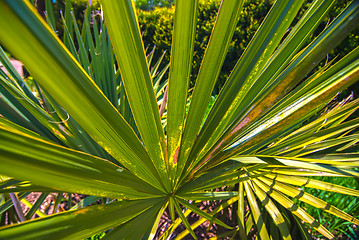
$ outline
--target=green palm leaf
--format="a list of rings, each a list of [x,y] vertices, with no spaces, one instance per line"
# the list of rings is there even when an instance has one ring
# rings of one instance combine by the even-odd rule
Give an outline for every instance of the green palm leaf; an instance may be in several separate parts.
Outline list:
[[[359,224],[356,215],[312,194],[308,189],[313,189],[359,197],[359,190],[312,177],[324,176],[349,179],[358,177],[359,157],[357,151],[359,119],[355,115],[359,105],[351,96],[340,102],[332,103],[336,94],[359,80],[359,47],[354,48],[348,55],[330,61],[316,72],[312,69],[359,24],[359,1],[354,1],[311,42],[311,37],[336,1],[314,0],[298,21],[294,20],[306,1],[276,0],[231,73],[207,116],[206,112],[212,92],[223,65],[245,1],[221,0],[214,27],[200,67],[193,92],[188,90],[193,64],[199,1],[176,0],[170,63],[164,62],[164,52],[157,60],[154,48],[144,48],[134,2],[130,0],[116,1],[102,0],[104,18],[91,15],[90,6],[85,10],[82,25],[71,11],[71,1],[66,1],[63,23],[63,42],[56,35],[58,28],[51,2],[47,1],[47,25],[29,1],[1,0],[0,5],[0,59],[8,73],[0,71],[0,239],[84,239],[102,231],[106,239],[181,239],[190,234],[195,240],[204,236],[197,235],[197,228],[207,222],[210,230],[217,229],[216,238],[233,239],[256,236],[261,239],[310,239],[302,222],[315,229],[326,238],[333,239],[333,234],[301,206],[305,204],[354,224]],[[23,62],[33,78],[33,88],[17,73],[1,46]],[[54,209],[52,213],[41,210],[42,201],[55,192]],[[67,211],[57,213],[64,192],[69,198]],[[42,193],[32,204],[25,198],[34,190]],[[75,194],[87,195],[73,205],[71,198]],[[24,213],[19,202],[24,203],[30,210]],[[195,215],[199,217],[195,222],[191,218]],[[164,79],[169,68],[169,79]]]
[[[158,207],[159,199],[152,199],[150,200],[124,201],[105,205],[106,206],[97,206],[87,207],[77,211],[71,211],[54,215],[49,217],[27,222],[27,223],[21,225],[9,226],[0,230],[0,238],[5,239],[34,239],[55,238],[59,239],[69,237],[72,239],[82,239],[90,236],[100,231],[103,231],[125,223],[137,216]]]

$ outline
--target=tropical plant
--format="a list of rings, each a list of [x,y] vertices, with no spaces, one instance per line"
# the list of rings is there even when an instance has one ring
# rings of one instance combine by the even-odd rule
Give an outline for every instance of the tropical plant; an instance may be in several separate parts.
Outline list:
[[[196,238],[195,228],[207,221],[227,230],[216,238],[237,238],[246,239],[255,236],[261,239],[310,239],[303,222],[331,240],[334,235],[298,205],[302,202],[356,224],[359,220],[321,199],[306,192],[307,188],[358,196],[359,191],[312,178],[316,176],[343,178],[358,177],[358,135],[355,131],[359,124],[359,118],[350,116],[359,108],[358,99],[327,105],[340,92],[359,79],[359,46],[336,62],[330,62],[318,72],[310,74],[316,65],[357,26],[359,19],[359,1],[353,1],[318,37],[308,44],[307,41],[335,1],[316,0],[296,24],[291,25],[304,0],[277,0],[234,68],[205,119],[206,110],[214,85],[219,74],[244,1],[223,0],[193,91],[189,97],[187,88],[191,71],[198,1],[177,0],[176,5],[168,87],[160,104],[154,90],[153,77],[157,70],[151,73],[142,42],[133,2],[129,0],[116,1],[102,0],[105,20],[98,31],[95,20],[93,38],[86,16],[83,31],[79,32],[69,10],[65,14],[66,33],[63,44],[55,35],[50,13],[47,26],[28,1],[0,0],[0,42],[4,47],[25,64],[35,82],[42,101],[35,97],[21,77],[5,62],[10,74],[1,73],[0,162],[1,215],[14,206],[15,214],[8,213],[9,221],[21,223],[0,227],[0,239],[82,239],[103,231],[108,231],[103,239],[125,239],[172,238],[177,227],[182,223],[187,229],[175,235],[179,239],[189,234]],[[55,205],[60,203],[63,192],[88,195],[71,210],[46,216],[37,209],[47,193],[59,193]],[[18,202],[31,191],[43,193],[24,215]],[[173,224],[165,229],[158,227],[162,216],[168,212]],[[188,221],[189,214],[199,215],[199,220],[193,223]],[[227,211],[232,222],[217,215]],[[36,213],[44,217],[28,221]],[[160,118],[167,104],[166,119]],[[78,48],[73,40],[76,35]],[[117,60],[113,59],[112,48]],[[188,112],[185,106],[190,102]]]

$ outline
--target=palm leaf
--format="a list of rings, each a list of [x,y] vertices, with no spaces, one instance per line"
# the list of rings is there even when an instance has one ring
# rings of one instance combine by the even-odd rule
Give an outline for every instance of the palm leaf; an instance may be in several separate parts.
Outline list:
[[[330,240],[334,235],[298,204],[303,203],[358,225],[359,220],[330,203],[311,194],[307,189],[327,191],[358,197],[359,191],[323,180],[311,178],[317,176],[350,178],[359,176],[357,146],[359,121],[355,114],[358,107],[358,100],[351,101],[352,96],[339,103],[329,104],[337,94],[359,79],[358,46],[344,57],[332,60],[318,71],[311,73],[321,60],[355,28],[359,19],[359,2],[354,1],[310,43],[309,39],[336,2],[315,0],[294,25],[294,20],[305,1],[283,0],[276,1],[232,71],[210,111],[207,107],[223,64],[244,5],[244,1],[222,0],[193,92],[188,89],[192,67],[199,1],[178,0],[176,4],[170,63],[164,63],[164,53],[156,60],[154,47],[146,54],[133,1],[116,1],[102,0],[105,19],[93,17],[89,8],[85,10],[82,29],[71,10],[71,1],[67,1],[62,22],[64,27],[63,42],[56,35],[56,22],[50,1],[47,1],[47,25],[28,1],[2,0],[0,4],[0,43],[26,66],[33,78],[34,95],[26,81],[19,76],[1,48],[0,58],[8,72],[0,71],[0,204],[1,224],[21,222],[0,227],[0,239],[44,239],[61,238],[82,239],[100,232],[108,239],[125,239],[184,238],[189,232],[195,240],[197,228],[205,222],[218,229],[216,238],[246,238],[255,235],[262,239],[288,239],[309,238],[301,222],[308,224]],[[49,193],[57,193],[53,214],[48,216],[38,209]],[[64,192],[68,195],[69,211],[57,213]],[[41,191],[40,197],[31,205],[25,198],[32,191]],[[88,195],[74,205],[70,200],[74,193]],[[164,220],[169,215],[173,221],[171,226],[160,225]],[[30,209],[25,215],[21,208],[20,201]],[[196,213],[200,220],[192,222],[188,218]],[[182,224],[186,229],[179,233],[176,229]],[[221,220],[220,214],[228,219],[231,224]],[[29,221],[36,214],[42,218]],[[169,68],[169,80],[164,79]]]

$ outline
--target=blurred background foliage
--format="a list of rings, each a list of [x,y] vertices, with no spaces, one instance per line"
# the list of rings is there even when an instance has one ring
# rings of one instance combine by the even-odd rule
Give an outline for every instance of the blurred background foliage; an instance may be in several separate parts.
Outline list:
[[[136,7],[142,10],[154,10],[155,8],[164,7],[171,7],[175,2],[175,0],[135,0]]]

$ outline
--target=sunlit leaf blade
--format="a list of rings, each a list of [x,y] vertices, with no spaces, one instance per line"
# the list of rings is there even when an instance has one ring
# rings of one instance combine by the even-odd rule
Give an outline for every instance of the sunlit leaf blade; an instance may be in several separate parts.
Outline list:
[[[334,153],[322,155],[316,156],[317,159],[329,160],[344,161],[350,161],[357,162],[359,159],[359,154],[355,152],[351,152],[353,153]]]
[[[17,98],[22,105],[44,126],[53,134],[58,138],[64,143],[69,146],[73,147],[74,149],[78,149],[78,146],[74,142],[71,134],[64,134],[62,130],[60,129],[59,124],[56,123],[55,119],[44,110],[38,105],[20,91],[12,84],[0,76],[0,84],[10,93]]]
[[[325,160],[304,158],[286,157],[264,156],[238,156],[231,159],[244,163],[244,162],[248,164],[251,163],[264,164],[272,161],[281,163],[277,165],[272,163],[272,167],[277,168],[282,168],[291,167],[298,170],[304,172],[301,174],[305,174],[304,169],[312,171],[322,172],[323,174],[327,173],[336,174],[343,176],[359,176],[359,173],[352,169],[359,164],[356,162],[349,162],[346,167],[342,162],[331,161]]]
[[[91,204],[92,204],[101,199],[101,197],[93,196],[88,196],[84,198],[78,203],[72,207],[71,208],[70,210],[75,210],[80,209],[84,207],[89,206]]]
[[[3,97],[0,97],[0,114],[5,118],[12,122],[13,122],[21,126],[31,130],[35,132],[40,132],[40,130],[36,128],[37,127],[32,124],[31,124],[29,120],[27,119],[22,115],[12,106],[11,106],[6,102],[5,102]],[[1,90],[4,90],[3,86],[2,88],[1,86]]]
[[[259,178],[265,183],[271,186],[275,189],[291,197],[297,198],[299,200],[323,210],[328,212],[341,218],[354,223],[359,223],[359,220],[344,212],[324,201],[307,193],[306,193],[301,189],[296,188],[287,184],[282,183],[271,180],[267,178]]]
[[[211,212],[209,213],[212,217],[213,216],[230,205],[238,201],[238,196],[237,196],[226,201],[217,207]],[[201,218],[191,225],[192,229],[194,229],[201,225],[202,224],[208,220],[205,218]],[[189,232],[187,229],[186,230],[177,235],[177,239],[183,239]],[[184,214],[186,217],[186,213],[188,213],[187,216],[190,212],[192,212],[187,210]],[[175,225],[177,222],[176,220]]]
[[[182,192],[203,191],[209,189],[219,188],[224,185],[233,185],[238,183],[238,175],[250,172],[266,167],[266,163],[258,158],[254,158],[250,163],[254,163],[253,165],[249,166],[244,169],[245,165],[241,162],[243,158],[241,160],[237,159],[239,163],[232,162],[228,163],[233,165],[233,168],[229,168],[219,169],[214,168],[209,171],[201,176],[197,178],[192,179],[184,184],[182,186],[178,191],[178,194],[182,194]],[[257,174],[253,174],[252,177],[258,177],[264,173]],[[239,180],[242,181],[249,180],[242,176]]]
[[[248,182],[244,182],[244,185],[248,201],[249,205],[251,210],[250,210],[259,234],[261,239],[266,240],[270,240],[269,235],[264,222],[263,215],[257,203],[257,201],[254,194],[252,189]]]
[[[318,180],[307,178],[294,176],[278,174],[275,175],[269,173],[265,175],[266,177],[271,178],[284,183],[290,183],[290,184],[302,187],[314,188],[316,189],[335,192],[354,196],[359,196],[359,190],[352,189],[338,185],[327,182],[325,182]]]
[[[56,27],[54,13],[52,5],[51,0],[46,0],[46,16],[47,22],[54,31],[56,31]]]
[[[169,164],[172,169],[171,181],[175,182],[176,169],[182,133],[183,132],[186,107],[189,81],[191,72],[195,35],[196,37],[196,29],[198,4],[198,0],[191,1],[183,0],[178,0],[176,4],[174,20],[174,30],[172,39],[171,56],[170,68],[168,86],[167,120],[167,133],[168,155]]]
[[[68,29],[67,24],[64,18],[62,16],[62,20],[64,27],[64,38],[66,38],[68,39],[67,44],[66,46],[71,53],[78,62],[80,62],[79,59],[79,57],[77,53],[74,40],[71,36],[70,32],[69,31],[69,27]]]
[[[48,216],[44,213],[43,213],[39,208],[35,210],[35,213],[40,217],[44,217]],[[30,208],[34,206],[30,203],[30,202],[25,199],[21,199],[21,202],[26,206]]]
[[[186,122],[183,138],[179,152],[178,161],[180,162],[178,168],[178,174],[181,174],[185,165],[192,146],[199,130],[206,110],[205,106],[207,106],[213,89],[221,69],[239,17],[244,0],[236,1],[226,0],[221,3],[214,28],[205,53],[198,75],[194,91],[192,96],[192,100]]]
[[[31,206],[29,211],[26,215],[26,220],[27,220],[31,219],[33,215],[39,211],[40,210],[38,210],[45,199],[49,194],[48,192],[43,192],[38,198],[35,203]],[[42,214],[41,217],[44,217],[44,214]]]
[[[6,55],[2,47],[0,45],[0,61],[1,63],[4,67],[14,79],[14,82],[19,86],[19,90],[21,89],[26,95],[28,97],[38,105],[39,105],[39,101],[36,98],[32,93],[31,91],[13,65],[10,61],[10,60]]]
[[[151,73],[151,77],[153,80],[155,92],[157,92],[156,89],[155,85],[157,82],[158,81],[154,78],[159,75],[158,69],[161,64],[163,61],[164,57],[166,53],[166,51],[164,51],[160,57],[151,69],[150,71]],[[153,54],[151,55],[154,55],[155,45],[152,52]],[[151,66],[151,64],[149,61],[149,66]]]
[[[279,229],[284,240],[285,239],[292,239],[287,225],[282,215],[271,199],[269,199],[269,198],[263,190],[253,185],[254,186],[253,190],[254,190],[256,195],[272,218],[275,224]]]
[[[308,79],[308,82],[303,83],[294,91],[281,100],[274,108],[259,121],[237,137],[240,138],[247,135],[252,131],[259,127],[262,124],[270,119],[276,119],[275,121],[279,123],[284,109],[289,109],[294,106],[299,107],[299,105],[304,104],[298,112],[302,114],[294,113],[294,117],[285,116],[288,120],[287,124],[280,124],[275,127],[278,131],[276,133],[272,132],[271,137],[262,142],[258,145],[254,145],[257,149],[267,144],[295,127],[295,125],[301,123],[314,114],[320,109],[324,107],[326,103],[330,101],[332,96],[333,96],[341,89],[341,85],[346,84],[347,80],[357,81],[358,77],[356,76],[355,69],[358,68],[358,62],[359,48],[356,48],[345,57],[322,74],[313,78]],[[317,102],[316,107],[311,107],[305,103],[307,100],[315,95],[323,101],[311,99],[312,102]],[[314,123],[304,127],[298,131],[300,132],[305,129],[314,131],[319,128],[314,128],[313,125],[318,124],[318,122]],[[330,117],[329,119],[329,123],[334,121]],[[336,117],[338,118],[342,118],[342,114]],[[342,76],[346,74],[348,78]],[[327,119],[324,116],[322,120]],[[252,151],[249,148],[247,152]],[[286,112],[288,113],[295,108]],[[256,139],[260,139],[257,135]]]
[[[244,127],[252,123],[255,119],[266,111],[279,99],[285,95],[286,91],[293,87],[314,67],[313,62],[317,63],[325,56],[324,53],[328,52],[334,45],[339,43],[349,31],[356,26],[351,20],[359,17],[359,6],[357,2],[353,2],[340,16],[298,56],[291,63],[277,78],[267,90],[265,96],[252,105],[253,107],[245,117],[240,118],[227,131],[228,137],[218,141],[218,146],[213,148],[211,152],[214,154],[223,148],[238,136],[237,135],[245,129],[249,132],[249,129]],[[256,134],[256,143],[265,138],[269,140],[266,136],[272,136],[282,129],[280,126],[288,126],[288,122],[294,122],[294,119],[298,120],[300,115],[303,119],[310,112],[318,106],[318,103],[322,103],[329,100],[339,91],[357,80],[356,65],[354,62],[351,66],[346,66],[347,73],[347,77],[338,76],[328,81],[332,83],[327,85],[323,85],[321,89],[316,92],[316,97],[308,95],[306,97],[314,97],[310,103],[312,107],[307,106],[300,111],[290,117],[288,117],[290,111],[286,111],[289,107],[282,110],[287,112],[286,119],[287,123],[283,123],[277,126],[275,131],[268,125],[265,126],[266,130],[262,132],[260,137]],[[254,141],[248,141],[248,138],[243,138],[247,141],[235,150],[227,152],[227,156],[235,152],[240,152],[239,148],[242,149],[248,149],[248,146],[254,146]],[[297,99],[296,105],[300,101],[303,105],[306,101],[303,99]],[[274,120],[273,115],[272,120],[276,123],[281,122],[277,119]],[[201,161],[209,160],[208,156]],[[332,81],[336,81],[335,86]],[[257,149],[261,146],[255,146]],[[221,160],[222,156],[217,158]],[[256,123],[258,127],[258,122],[254,122]]]
[[[193,230],[193,229],[186,218],[179,204],[175,199],[173,202],[178,215],[179,215],[179,217],[186,228],[192,236],[194,239],[198,239],[197,238]],[[178,236],[177,237],[178,239]]]
[[[14,185],[18,185],[19,183],[19,185],[23,183],[28,183],[25,181],[21,181],[15,180],[12,178],[7,177],[3,176],[0,175],[0,189],[1,189]]]
[[[238,185],[238,208],[237,212],[238,218],[238,223],[239,235],[242,239],[246,239],[247,238],[245,230],[246,225],[245,224],[245,210],[244,191],[244,186],[243,182],[239,182]]]
[[[57,121],[49,121],[54,124],[59,124],[59,128],[63,131],[65,136],[67,135],[71,135],[72,139],[71,139],[74,143],[70,146],[74,149],[78,149],[87,153],[101,157],[109,160],[117,164],[119,163],[115,160],[97,144],[69,114],[44,90],[42,88],[41,91],[48,104],[47,105],[47,109],[53,109],[53,117],[56,117]]]
[[[104,96],[98,88],[51,31],[45,24],[41,18],[27,1],[1,1],[0,6],[1,9],[6,9],[0,16],[0,27],[3,29],[0,40],[9,50],[23,62],[34,77],[52,96],[57,102],[61,102],[61,104],[71,115],[99,144],[122,164],[139,176],[152,184],[159,186],[157,172],[149,158],[148,154],[130,127],[108,100]],[[60,86],[67,86],[64,92]],[[32,54],[22,54],[28,52]],[[36,47],[37,51],[33,51]]]
[[[155,213],[156,217],[154,221],[152,221],[152,226],[149,232],[148,230],[146,234],[148,237],[148,239],[154,239],[156,234],[157,230],[160,229],[160,223],[165,210],[166,210],[169,202],[167,200],[166,203],[161,206],[161,207],[157,213]]]
[[[168,171],[164,131],[160,120],[158,107],[147,62],[134,7],[133,2],[129,1],[114,1],[104,0],[102,3],[107,21],[110,38],[112,42],[126,92],[132,112],[142,139],[151,158],[167,190],[169,186],[167,172]]]
[[[65,10],[64,17],[65,23],[68,27],[69,33],[69,35],[64,35],[64,43],[67,47],[68,46],[70,41],[71,41],[70,38],[73,39],[73,30],[71,22],[71,12],[72,4],[71,0],[66,0],[65,3]]]
[[[294,148],[289,151],[286,151],[286,155],[289,156],[295,156],[293,155],[300,157],[304,155],[315,154],[320,154],[321,151],[325,151],[327,149],[331,148],[331,151],[334,151],[334,148],[339,149],[336,151],[341,151],[346,149],[346,148],[356,144],[355,143],[359,140],[359,134],[351,134],[353,135],[345,136],[341,136],[337,138],[334,137],[331,139],[324,140],[320,142],[315,142],[311,144],[307,145],[301,149]],[[344,147],[343,144],[347,144]]]
[[[266,118],[271,117],[277,114],[279,109],[283,109],[298,100],[309,94],[312,94],[317,91],[326,87],[334,81],[342,76],[343,73],[356,66],[359,53],[359,47],[354,49],[339,61],[329,68],[319,74],[313,75],[305,81],[300,84],[291,94],[286,96],[279,101],[269,113],[265,116]],[[337,20],[339,22],[338,25],[334,24],[334,30],[340,30],[341,18]],[[312,44],[315,46],[312,46],[315,51],[312,52],[317,52],[315,45],[320,45],[321,41],[316,42],[318,43]],[[310,128],[311,124],[319,123],[315,121],[309,124],[310,125],[303,128]],[[333,118],[342,116],[340,115],[334,114]],[[324,40],[328,32],[321,33],[324,35]],[[344,19],[348,18],[352,15],[345,15]],[[344,111],[347,115],[349,112]],[[304,59],[302,61],[307,57],[303,55]],[[296,65],[291,65],[292,68]]]
[[[345,118],[342,121],[349,117],[352,112],[356,110],[359,106],[357,101],[353,101],[342,107],[336,108],[325,114],[324,114],[314,121],[308,124],[307,124],[288,135],[280,139],[276,142],[267,148],[259,152],[262,154],[266,155],[266,154],[270,155],[271,153],[282,154],[286,148],[292,146],[293,149],[296,149],[295,143],[298,141],[306,142],[307,137],[309,140],[314,135],[318,135],[320,131],[322,133],[326,131],[327,133],[334,135],[334,138],[331,140],[343,141],[345,142],[350,140],[351,135],[345,136],[349,139],[342,139],[346,137],[337,137],[338,134],[345,133],[345,131],[341,132],[340,130],[341,128],[338,129],[338,124],[344,127],[349,127],[344,123],[337,123],[334,125],[333,123],[338,121],[338,119]],[[335,131],[329,131],[325,129],[337,130],[336,135],[331,133]],[[346,131],[353,129],[354,130],[355,126],[346,128]],[[316,144],[321,144],[320,141],[312,141]],[[331,135],[326,135],[329,136],[322,139],[327,139]],[[318,151],[323,148],[318,147]],[[305,147],[303,150],[306,151]],[[331,143],[334,145],[336,143]],[[348,116],[348,112],[350,113]]]
[[[328,238],[331,239],[334,237],[328,230],[317,222],[314,218],[301,208],[297,206],[294,202],[287,197],[280,191],[275,190],[271,187],[268,185],[266,185],[259,181],[255,179],[254,180],[255,184],[256,184],[261,188],[274,199],[284,207],[286,208],[306,223],[310,224],[310,225],[321,233]]]
[[[74,28],[75,35],[78,42],[78,53],[80,61],[79,61],[81,64],[84,70],[89,74],[90,74],[90,64],[87,52],[85,48],[84,42],[82,40],[81,36],[80,31],[75,18],[73,14],[71,14],[73,24]]]
[[[13,129],[19,132],[23,132],[25,134],[29,136],[35,137],[46,141],[50,141],[47,138],[40,135],[39,134],[29,130],[28,129],[18,125],[4,118],[0,117],[0,126],[3,128],[8,128]]]
[[[53,141],[60,142],[46,127],[42,125],[40,121],[37,119],[22,105],[17,97],[10,94],[10,92],[6,90],[5,86],[0,85],[1,94],[0,101],[0,109],[1,115],[8,119],[10,121],[14,122],[14,123],[36,132],[44,136]],[[10,79],[4,78],[8,81]],[[1,79],[4,76],[0,76]]]
[[[65,238],[72,239],[83,239],[97,233],[117,226],[121,224],[125,223],[144,212],[155,207],[160,203],[162,199],[158,199],[153,199],[132,201],[124,201],[103,205],[99,205],[83,208],[79,210],[65,212],[42,218],[22,224],[5,226],[0,229],[0,239],[6,239],[61,239]]]
[[[152,225],[155,223],[156,217],[162,205],[158,204],[146,210],[134,218],[118,227],[112,230],[108,233],[101,239],[105,240],[112,239],[114,240],[121,239],[153,239],[148,237],[149,231]]]
[[[309,112],[315,110],[318,104],[328,101],[332,97],[339,91],[353,83],[359,80],[359,76],[358,72],[359,66],[359,61],[357,61],[343,69],[343,75],[341,75],[337,78],[330,79],[327,84],[324,84],[315,91],[296,101],[287,107],[283,109],[275,116],[268,119],[234,144],[223,154],[219,154],[216,158],[220,159],[227,158],[224,156],[227,156],[245,151],[250,153],[253,148],[259,148],[269,141],[268,134],[272,136],[291,127],[293,123],[297,123],[298,119],[304,120],[302,116],[304,116]],[[247,147],[251,145],[251,149]],[[358,15],[359,17],[359,10]]]
[[[301,5],[303,1],[276,1],[275,3],[257,31],[255,35],[237,63],[230,76],[223,87],[198,137],[198,142],[199,146],[194,153],[196,157],[190,156],[198,162],[203,158],[208,159],[214,155],[211,152],[207,154],[208,151],[219,138],[227,126],[233,115],[238,104],[242,101],[250,87],[253,83],[255,78],[277,46],[281,39]],[[221,147],[226,141],[219,140]],[[216,152],[221,149],[215,148]]]
[[[184,200],[177,198],[176,199],[177,201],[185,207],[189,209],[200,216],[214,223],[224,227],[228,229],[232,229],[232,227],[231,227],[219,220],[215,218],[209,214],[201,210],[189,203]]]
[[[185,194],[179,194],[177,195],[183,199],[194,200],[201,200],[203,201],[211,199],[212,200],[225,200],[234,197],[238,195],[238,192],[228,192],[225,191],[221,192],[189,192]]]
[[[3,199],[3,202],[1,206],[0,207],[0,214],[4,213],[6,211],[13,206],[13,202],[9,198],[6,202],[5,199]],[[18,196],[19,200],[22,200],[23,199],[31,193],[29,192],[25,193],[19,193]]]
[[[59,146],[35,137],[27,135],[14,129],[7,129],[2,126],[0,128],[0,148],[2,153],[0,157],[2,163],[0,171],[3,174],[12,176],[18,179],[30,180],[32,182],[39,185],[59,190],[106,197],[110,196],[120,198],[144,198],[153,196],[161,193],[150,185],[144,182],[126,170],[108,161],[89,155]],[[21,149],[21,151],[16,150]]]
[[[277,145],[282,144],[285,142],[289,143],[298,137],[305,135],[309,136],[313,133],[331,124],[339,119],[345,118],[341,122],[344,120],[359,108],[359,99],[350,102],[344,105],[340,104],[330,111],[322,115],[312,122],[307,124],[287,135],[282,137],[276,142],[268,148],[261,152],[265,153],[269,153],[275,151]]]

